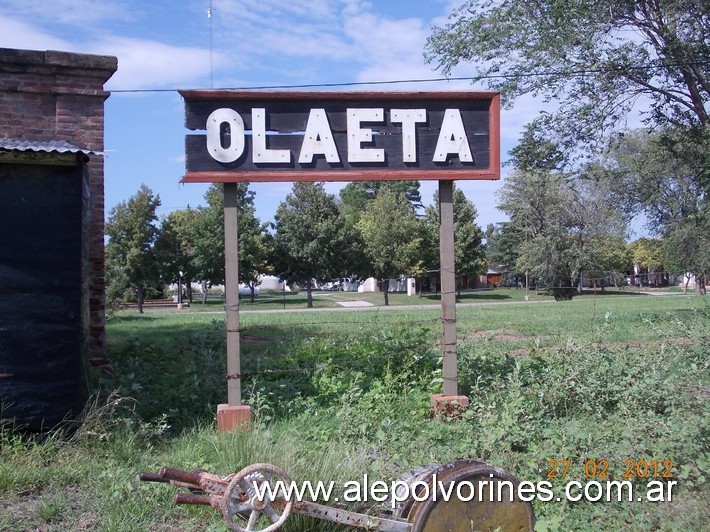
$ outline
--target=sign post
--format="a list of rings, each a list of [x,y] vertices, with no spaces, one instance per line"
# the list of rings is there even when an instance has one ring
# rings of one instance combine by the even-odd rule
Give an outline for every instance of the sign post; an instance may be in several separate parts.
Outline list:
[[[458,396],[456,337],[456,296],[454,250],[453,193],[453,181],[439,181],[440,237],[440,268],[441,290],[442,324],[443,364],[442,372],[443,380],[443,395],[448,396]]]
[[[457,395],[455,280],[453,221],[453,180],[495,180],[500,178],[500,145],[499,94],[495,92],[295,92],[210,90],[179,91],[185,100],[187,129],[199,132],[186,135],[186,172],[182,183],[225,183],[225,272],[227,323],[227,375],[228,403],[217,408],[219,430],[229,430],[249,419],[248,406],[241,405],[239,346],[239,323],[236,182],[331,181],[439,180],[441,226],[440,231],[444,376],[444,395],[432,400],[435,406],[465,399]]]
[[[224,183],[224,225],[225,247],[225,293],[227,364],[227,403],[218,405],[217,418],[218,430],[225,431],[250,423],[250,406],[241,404],[240,345],[240,338],[238,262],[238,224],[237,185],[233,183]]]

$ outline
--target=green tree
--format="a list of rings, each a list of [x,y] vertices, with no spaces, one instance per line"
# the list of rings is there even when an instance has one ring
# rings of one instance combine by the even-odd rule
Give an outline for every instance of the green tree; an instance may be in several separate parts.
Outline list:
[[[340,215],[334,196],[326,193],[322,183],[296,182],[293,186],[292,191],[278,207],[275,217],[274,230],[274,264],[280,278],[286,280],[306,283],[307,291],[307,305],[310,309],[313,305],[312,294],[314,279],[322,280],[339,276],[343,265],[345,253],[348,244],[344,228],[344,220]]]
[[[343,216],[354,224],[359,220],[360,215],[365,209],[370,202],[375,200],[381,189],[388,189],[397,193],[404,194],[409,201],[413,210],[416,212],[423,207],[420,190],[420,183],[417,181],[355,181],[347,184],[339,193],[341,210]]]
[[[199,215],[199,210],[188,208],[171,212],[162,219],[159,234],[155,244],[156,253],[159,261],[161,278],[166,284],[178,282],[179,278],[184,283],[189,300],[192,301],[191,282],[196,279],[197,271],[194,260],[194,231]]]
[[[576,174],[582,178],[573,179],[562,170],[552,167],[559,159],[555,144],[540,141],[533,127],[528,126],[517,148],[512,151],[514,171],[509,174],[498,192],[499,208],[511,218],[506,229],[521,245],[516,267],[551,291],[557,299],[573,298],[575,284],[578,292],[582,290],[583,272],[596,269],[590,241],[597,235],[623,236],[625,229],[624,218],[609,200],[611,194],[606,181],[598,178],[599,166],[585,165]]]
[[[520,253],[518,261],[518,268],[527,272],[535,282],[536,286],[540,285],[552,293],[556,300],[564,300],[571,299],[577,291],[575,287],[579,279],[582,268],[579,253],[572,237],[567,234],[542,233],[523,243],[520,248]]]
[[[559,111],[538,117],[536,127],[539,132],[548,131],[565,154],[580,146],[588,153],[592,145],[604,146],[603,134],[622,123],[638,101],[650,102],[649,123],[688,127],[710,125],[707,108],[710,91],[709,71],[710,67],[710,27],[706,0],[603,0],[591,2],[544,0],[531,2],[527,0],[468,0],[449,17],[450,22],[443,27],[435,28],[426,45],[425,57],[448,74],[458,64],[475,65],[474,82],[483,81],[492,89],[500,90],[504,104],[510,106],[519,97],[530,94],[561,102]]]
[[[483,242],[483,231],[475,222],[478,213],[472,202],[468,200],[462,190],[454,185],[453,198],[454,230],[454,245],[455,265],[458,293],[459,297],[462,286],[462,276],[476,277],[486,272],[487,264]],[[434,203],[425,210],[424,224],[427,228],[426,233],[427,237],[426,253],[432,269],[438,269],[439,261],[439,202],[438,191],[434,196]]]
[[[410,273],[418,268],[421,252],[422,241],[419,224],[409,202],[404,194],[396,192],[388,188],[380,190],[375,200],[369,204],[357,225],[364,243],[364,252],[376,277],[381,280],[385,306],[389,305],[388,291],[390,278]]]
[[[530,2],[526,0],[469,0],[453,13],[447,26],[434,30],[427,43],[425,55],[448,74],[454,66],[464,63],[477,64],[474,79],[501,91],[504,105],[511,106],[516,99],[524,95],[542,96],[546,101],[557,100],[560,105],[556,112],[542,114],[529,125],[537,136],[557,146],[562,157],[560,168],[573,169],[579,155],[591,159],[607,145],[614,129],[622,125],[636,105],[648,105],[644,118],[648,125],[664,132],[658,145],[674,163],[677,168],[700,167],[695,183],[702,185],[703,191],[695,195],[703,206],[673,217],[674,208],[665,208],[663,216],[667,221],[660,232],[670,247],[668,255],[680,263],[692,265],[701,291],[707,271],[705,256],[707,228],[709,224],[706,192],[710,176],[710,121],[707,104],[710,99],[710,33],[709,12],[706,0],[604,0],[592,2],[545,0]],[[668,178],[662,187],[626,187],[625,206],[636,204],[636,210],[654,211],[651,201],[634,201],[634,193],[640,191],[663,195],[670,191],[681,192],[689,181],[685,179],[675,180],[673,173],[663,172]],[[651,215],[652,225],[658,225],[658,217]],[[627,216],[635,212],[628,207]]]
[[[607,200],[607,191],[590,180],[573,181],[565,179],[565,175],[559,172],[542,169],[524,171],[516,170],[510,174],[498,192],[499,202],[498,207],[510,217],[509,227],[520,239],[520,253],[516,266],[520,271],[528,272],[538,283],[550,290],[557,299],[570,299],[576,291],[580,291],[584,272],[599,269],[592,244],[594,238],[602,235],[623,236],[625,225],[619,214]]]
[[[244,218],[244,224],[240,226],[239,244],[240,248],[239,257],[239,280],[250,288],[250,301],[254,303],[255,290],[261,283],[261,276],[272,271],[271,259],[272,255],[273,239],[266,224],[262,223],[253,215]]]
[[[589,270],[588,274],[592,276],[595,285],[604,289],[605,285],[612,284],[620,288],[626,285],[626,273],[629,269],[632,262],[632,252],[623,237],[606,233],[601,233],[591,237],[589,244]]]
[[[629,217],[642,213],[646,217],[649,229],[664,239],[663,262],[666,269],[678,272],[689,272],[696,277],[696,291],[704,293],[705,281],[710,271],[710,202],[707,195],[710,184],[710,127],[703,132],[674,129],[650,133],[644,130],[637,130],[619,137],[610,147],[603,162],[607,181],[613,186],[619,202]]]
[[[657,269],[663,267],[663,243],[662,239],[654,238],[639,238],[629,244],[629,249],[631,253],[631,258],[633,263],[637,263],[644,268],[650,268]]]
[[[695,289],[698,294],[705,295],[708,276],[710,272],[710,214],[706,208],[704,212],[672,228],[666,235],[663,257],[667,270],[678,272],[683,272],[685,279],[683,291],[687,292],[688,284],[692,276],[695,276]]]
[[[109,296],[122,294],[131,289],[136,295],[138,312],[143,314],[143,306],[148,287],[160,284],[159,264],[155,250],[155,243],[159,233],[156,210],[160,205],[160,199],[144,183],[135,195],[111,209],[105,230],[109,240],[106,246],[106,274]]]
[[[494,225],[489,223],[485,233],[486,241],[485,247],[486,251],[486,258],[489,266],[500,270],[507,273],[508,281],[514,281],[516,284],[524,280],[525,274],[517,269],[517,264],[520,252],[520,247],[524,239],[520,232],[516,231],[514,226],[507,222],[501,222]]]
[[[202,283],[202,303],[205,304],[207,299],[207,291],[210,286],[224,283],[224,267],[225,263],[224,246],[224,209],[223,186],[219,184],[212,184],[205,194],[206,205],[199,208],[199,213],[193,229],[194,265],[196,277]],[[243,198],[246,193],[247,186],[239,184],[239,197]]]
[[[207,287],[224,283],[224,267],[225,263],[224,246],[224,193],[223,184],[212,184],[205,194],[206,206],[201,207],[193,229],[194,264],[196,275],[203,283],[203,303],[206,303]],[[252,289],[252,298],[260,275],[267,272],[269,268],[268,260],[270,245],[270,237],[267,233],[267,228],[255,217],[254,200],[255,193],[249,189],[248,183],[237,183],[238,230],[239,250],[238,254],[239,266],[239,282],[246,284]]]

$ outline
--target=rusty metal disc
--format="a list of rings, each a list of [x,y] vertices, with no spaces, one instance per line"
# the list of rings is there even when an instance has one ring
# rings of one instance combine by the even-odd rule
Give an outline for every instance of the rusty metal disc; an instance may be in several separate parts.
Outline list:
[[[257,463],[246,467],[232,475],[221,502],[221,509],[226,522],[230,529],[236,532],[272,532],[279,529],[289,517],[294,501],[282,499],[283,493],[279,491],[275,498],[269,498],[273,493],[273,489],[267,493],[265,489],[265,484],[272,484],[272,489],[275,480],[281,480],[284,485],[290,485],[291,481],[287,474],[281,469],[274,465],[266,463]],[[266,515],[271,524],[263,528],[257,528],[259,519],[262,515]],[[241,517],[248,516],[246,526],[241,526],[234,517]],[[262,490],[261,499],[255,489],[258,484]],[[285,504],[281,507],[276,508],[276,502]]]
[[[517,490],[519,482],[511,475],[500,468],[472,460],[459,460],[428,471],[427,483],[430,487],[430,496],[413,502],[406,518],[412,525],[412,532],[452,532],[491,531],[495,530],[524,532],[533,530],[535,521],[531,503],[519,500]],[[436,499],[432,496],[437,489]]]

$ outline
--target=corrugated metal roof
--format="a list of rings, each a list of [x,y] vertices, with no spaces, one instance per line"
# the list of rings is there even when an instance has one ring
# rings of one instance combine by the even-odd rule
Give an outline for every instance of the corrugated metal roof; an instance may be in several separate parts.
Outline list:
[[[93,151],[80,148],[65,141],[57,140],[45,142],[31,141],[23,139],[0,139],[0,150],[27,152],[27,151],[53,153],[51,152],[64,153],[81,153],[87,155],[91,154],[96,155],[102,155],[102,152]]]

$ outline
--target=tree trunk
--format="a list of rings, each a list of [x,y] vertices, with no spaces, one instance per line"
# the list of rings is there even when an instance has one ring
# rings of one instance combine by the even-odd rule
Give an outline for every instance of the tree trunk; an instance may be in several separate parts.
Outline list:
[[[205,305],[207,301],[207,282],[202,280],[201,284],[202,288],[202,304]]]
[[[144,313],[143,307],[144,303],[145,295],[145,290],[143,286],[137,286],[136,288],[137,300],[137,308],[139,313]]]
[[[383,280],[384,306],[389,306],[388,292],[389,286],[389,280],[388,278]]]
[[[307,282],[307,308],[313,308],[312,289],[312,281],[309,279]]]
[[[696,274],[695,293],[698,295],[705,295],[706,293],[705,278],[703,274]]]
[[[253,305],[254,302],[255,296],[255,289],[254,285],[250,283],[249,285],[250,291],[250,301]]]
[[[193,303],[193,294],[191,286],[191,280],[187,279],[186,278],[185,284],[185,288],[186,290],[189,303]]]

